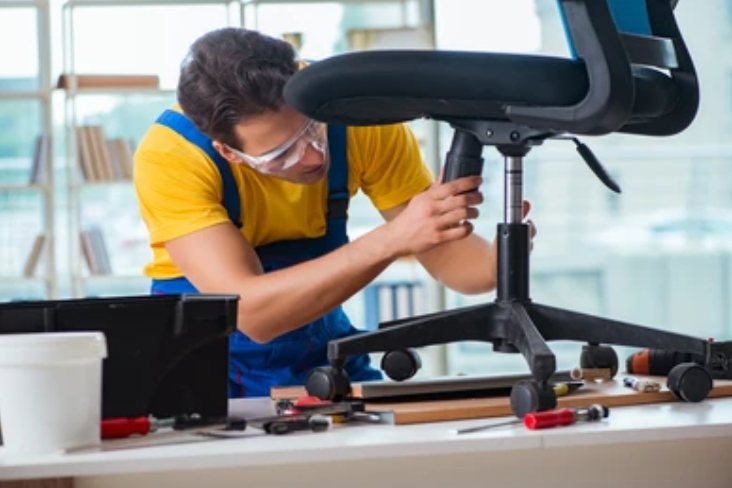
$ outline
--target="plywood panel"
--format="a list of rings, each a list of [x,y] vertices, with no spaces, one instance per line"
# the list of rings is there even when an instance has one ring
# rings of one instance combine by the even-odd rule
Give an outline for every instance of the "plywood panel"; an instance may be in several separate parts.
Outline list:
[[[391,401],[387,398],[381,400],[375,399],[364,399],[368,410],[388,413],[393,419],[393,423],[400,425],[430,422],[512,416],[508,391],[502,395],[486,398],[473,398],[421,401]],[[665,386],[665,377],[635,376],[640,379],[649,379],[658,381],[663,385],[660,391],[651,393],[641,393],[624,386],[622,382],[623,375],[609,381],[585,383],[584,387],[570,395],[558,398],[558,407],[583,407],[595,403],[600,403],[610,407],[671,402],[677,401]],[[732,381],[715,380],[713,390],[709,393],[709,398],[725,397],[732,396]],[[304,394],[303,388],[273,390],[273,397],[283,398],[285,392],[292,394],[291,399]],[[362,390],[366,383],[354,386],[354,397],[359,398]]]
[[[11,481],[4,481],[0,482],[0,488],[73,488],[74,483],[72,478],[55,478],[53,479],[25,480]]]

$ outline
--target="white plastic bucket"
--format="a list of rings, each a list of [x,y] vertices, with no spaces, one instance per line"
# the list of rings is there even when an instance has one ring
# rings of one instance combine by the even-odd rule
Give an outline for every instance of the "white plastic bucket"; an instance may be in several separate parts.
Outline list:
[[[102,369],[102,361],[107,355],[105,335],[100,332],[59,332],[55,333],[16,334],[0,334],[0,427],[2,431],[4,453],[10,455],[31,455],[62,452],[67,449],[100,444]]]

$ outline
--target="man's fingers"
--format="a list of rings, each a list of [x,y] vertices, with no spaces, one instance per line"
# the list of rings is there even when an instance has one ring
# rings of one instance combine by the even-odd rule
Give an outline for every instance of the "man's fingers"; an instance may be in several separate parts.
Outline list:
[[[523,216],[526,217],[530,211],[531,209],[531,205],[529,201],[525,200],[524,199],[522,208],[523,214]]]
[[[481,176],[470,176],[461,178],[445,183],[434,185],[430,191],[430,196],[435,199],[442,200],[454,195],[464,193],[477,188],[481,185],[483,180]]]
[[[449,228],[441,232],[442,242],[446,242],[460,239],[465,237],[472,233],[474,229],[474,227],[472,223],[468,221],[463,221],[463,222],[455,226]]]
[[[461,208],[442,214],[437,221],[437,227],[440,229],[448,229],[459,225],[467,220],[475,220],[479,215],[479,209],[472,207],[468,207],[466,208]]]
[[[465,193],[443,200],[438,203],[438,211],[442,213],[447,213],[457,209],[462,208],[480,205],[483,201],[483,197],[482,193],[475,191]]]

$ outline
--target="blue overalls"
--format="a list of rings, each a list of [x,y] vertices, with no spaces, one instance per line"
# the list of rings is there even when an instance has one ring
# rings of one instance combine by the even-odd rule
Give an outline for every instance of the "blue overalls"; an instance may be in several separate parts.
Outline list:
[[[302,385],[313,368],[327,364],[327,343],[333,339],[359,333],[352,325],[340,305],[320,319],[276,338],[267,344],[257,344],[237,329],[230,338],[229,379],[229,394],[230,398],[269,396],[271,386]],[[328,126],[328,140],[331,163],[328,176],[328,211],[325,236],[317,238],[276,242],[255,248],[265,273],[321,256],[347,243],[346,223],[349,198],[348,187],[348,166],[346,158],[346,129],[342,126]],[[211,139],[197,129],[189,119],[179,112],[167,110],[158,118],[157,123],[168,127],[205,152],[218,168],[223,182],[223,203],[232,222],[242,228],[240,197],[229,163],[213,148]],[[382,379],[382,373],[371,366],[368,355],[350,357],[345,367],[351,380],[355,382]],[[198,293],[198,290],[184,277],[174,279],[152,280],[151,294]]]

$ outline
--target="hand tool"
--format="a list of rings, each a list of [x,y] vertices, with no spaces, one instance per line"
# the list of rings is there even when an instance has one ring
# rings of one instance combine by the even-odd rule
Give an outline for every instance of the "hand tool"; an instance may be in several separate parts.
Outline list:
[[[157,419],[153,417],[139,417],[135,418],[119,418],[105,419],[101,421],[101,439],[108,439],[129,437],[135,435],[146,435],[162,428],[172,427],[176,423],[176,418]]]
[[[609,416],[609,408],[603,405],[598,404],[594,404],[588,407],[558,409],[540,412],[533,412],[528,414],[522,419],[518,419],[497,423],[461,429],[456,432],[459,434],[471,433],[498,427],[512,425],[517,425],[523,423],[528,429],[533,430],[544,429],[559,426],[571,425],[577,422],[583,421],[590,422],[598,421]]]
[[[692,364],[697,364],[708,370],[713,379],[732,380],[732,341],[716,341],[710,337],[709,341],[710,347],[708,354],[701,354],[685,353],[671,350],[651,349],[644,349],[628,356],[626,360],[626,372],[630,374],[664,376],[668,376],[676,366],[687,363]]]
[[[648,380],[646,379],[642,380],[632,377],[624,377],[623,382],[624,386],[628,387],[636,391],[644,393],[651,392],[656,392],[660,391],[661,385],[660,383],[654,380]]]
[[[663,376],[667,376],[673,367],[679,364],[689,362],[696,362],[704,366],[704,358],[690,353],[683,353],[674,351],[653,349],[642,349],[644,350],[629,355],[626,361],[626,373],[633,374]]]
[[[333,421],[329,417],[320,415],[312,415],[305,417],[298,415],[291,416],[284,416],[263,422],[261,426],[264,431],[269,434],[282,435],[297,431],[308,430],[315,432],[321,432],[329,429]]]
[[[578,380],[590,381],[601,380],[608,380],[612,379],[612,370],[609,368],[583,368],[575,367],[570,372],[571,379]]]
[[[174,417],[162,419],[158,419],[152,416],[145,417],[104,419],[101,423],[101,439],[108,439],[123,438],[138,435],[146,435],[164,428],[172,428],[172,430],[193,432],[199,430],[225,429],[230,430],[244,430],[247,422],[243,419],[229,417],[219,418],[221,417],[211,418],[194,416],[186,417]]]
[[[337,402],[322,400],[313,396],[303,396],[294,401],[290,400],[279,400],[276,407],[278,414],[282,415],[304,413],[327,415],[331,416],[335,422],[358,421],[378,422],[382,419],[380,414],[366,411],[364,402],[361,400],[352,400]]]

